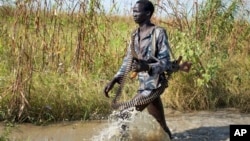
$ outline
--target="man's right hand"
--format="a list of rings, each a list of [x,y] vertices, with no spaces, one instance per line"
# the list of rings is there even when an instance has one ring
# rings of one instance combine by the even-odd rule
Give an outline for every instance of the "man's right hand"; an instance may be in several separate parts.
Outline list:
[[[115,83],[116,83],[120,84],[121,82],[121,77],[114,77],[106,86],[104,89],[104,92],[105,96],[109,98],[109,95],[108,94],[110,90],[114,87]]]

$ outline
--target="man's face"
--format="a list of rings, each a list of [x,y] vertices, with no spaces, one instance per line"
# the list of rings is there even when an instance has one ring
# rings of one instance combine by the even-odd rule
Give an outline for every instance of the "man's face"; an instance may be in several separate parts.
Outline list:
[[[145,11],[144,8],[144,6],[142,4],[138,3],[137,2],[133,8],[133,18],[136,23],[139,24],[144,22],[150,18],[149,14],[151,13],[149,11]]]

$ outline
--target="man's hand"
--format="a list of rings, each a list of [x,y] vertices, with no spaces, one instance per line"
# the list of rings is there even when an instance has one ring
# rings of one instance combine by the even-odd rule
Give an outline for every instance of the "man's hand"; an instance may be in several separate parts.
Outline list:
[[[116,83],[120,84],[121,82],[121,77],[115,77],[105,86],[104,91],[105,96],[109,98],[109,95],[108,94],[110,90],[114,87],[115,83]]]
[[[148,64],[145,60],[134,60],[132,64],[132,71],[136,72],[149,71],[150,70],[150,66]]]
[[[191,62],[186,61],[181,64],[180,63],[182,59],[182,57],[181,55],[178,59],[172,62],[172,70],[173,72],[177,72],[178,70],[186,72],[189,72],[190,69],[192,64]]]
[[[182,59],[182,55],[181,57],[180,55],[178,59],[173,61],[172,64],[172,70],[170,71],[175,72],[176,72],[180,70],[180,63]]]
[[[186,61],[179,65],[180,69],[179,67],[180,70],[185,72],[189,72],[190,68],[191,68],[192,64],[191,62]]]

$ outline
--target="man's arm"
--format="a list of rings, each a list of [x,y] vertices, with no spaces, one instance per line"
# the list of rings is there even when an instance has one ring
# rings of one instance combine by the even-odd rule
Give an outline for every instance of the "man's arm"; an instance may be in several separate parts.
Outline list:
[[[191,62],[186,61],[180,64],[181,60],[182,60],[182,56],[180,56],[177,60],[171,61],[170,57],[171,51],[168,40],[168,37],[165,29],[163,28],[159,28],[155,30],[161,30],[158,32],[160,32],[158,37],[156,40],[157,42],[156,47],[158,51],[156,54],[157,63],[151,64],[151,68],[153,73],[157,73],[159,74],[165,71],[170,72],[176,72],[180,70],[180,71],[189,72],[190,69],[192,64]]]
[[[123,62],[120,68],[111,81],[106,85],[104,89],[104,93],[106,97],[109,97],[109,93],[108,95],[109,92],[117,82],[118,83],[120,84],[122,79],[121,78],[123,77],[126,70],[127,64],[128,64],[128,60],[130,56],[129,57],[130,53],[130,50],[128,49],[127,53],[123,60]]]
[[[156,56],[155,56],[157,60],[156,63],[149,64],[151,69],[150,71],[154,74],[159,74],[167,70],[173,69],[172,68],[172,64],[170,60],[170,55],[169,48],[168,37],[165,29],[161,28],[159,28],[155,30],[160,30],[159,33],[158,37],[156,39]]]

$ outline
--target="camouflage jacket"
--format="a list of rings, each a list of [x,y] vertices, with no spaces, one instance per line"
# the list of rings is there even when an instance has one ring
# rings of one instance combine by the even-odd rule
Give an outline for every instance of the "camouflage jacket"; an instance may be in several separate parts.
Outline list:
[[[148,34],[145,38],[141,39],[141,43],[139,46],[139,32],[137,28],[134,33],[135,37],[134,46],[136,52],[141,59],[147,60],[152,63],[148,63],[151,67],[151,68],[150,74],[149,72],[140,72],[138,73],[139,85],[139,90],[152,90],[160,87],[161,85],[161,79],[160,74],[163,74],[165,70],[171,70],[172,65],[171,65],[169,49],[168,37],[165,29],[160,27],[159,27],[152,29],[152,32]],[[130,47],[128,47],[127,53],[119,70],[114,77],[118,77],[124,74],[127,63],[128,58],[131,53]],[[157,28],[158,31],[159,29],[159,34],[155,39],[155,45],[156,43],[155,50],[155,57],[160,61],[156,62],[153,62],[149,61],[152,55],[152,52],[151,52],[153,44],[152,42],[154,37],[153,34]]]

